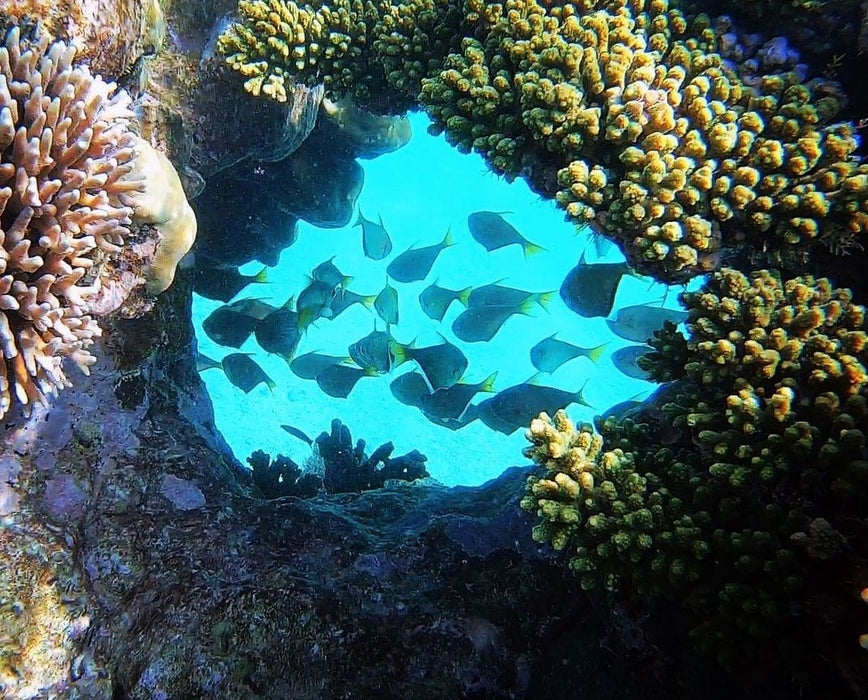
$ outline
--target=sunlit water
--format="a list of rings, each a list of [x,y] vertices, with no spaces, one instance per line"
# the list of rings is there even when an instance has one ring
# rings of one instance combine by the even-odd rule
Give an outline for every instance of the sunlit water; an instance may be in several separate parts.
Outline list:
[[[387,260],[373,261],[363,256],[360,226],[324,230],[300,221],[298,241],[283,251],[278,268],[269,269],[269,285],[249,285],[237,298],[257,297],[278,306],[303,289],[313,266],[332,257],[339,270],[354,277],[348,288],[365,295],[378,293],[385,285],[387,263],[410,246],[437,244],[450,228],[457,244],[443,251],[425,281],[410,284],[392,283],[399,295],[399,323],[390,330],[400,343],[415,340],[418,346],[437,344],[443,336],[461,348],[470,361],[463,382],[478,382],[497,370],[496,390],[528,380],[536,373],[528,355],[532,345],[558,331],[558,338],[587,348],[611,340],[598,364],[580,356],[549,375],[539,375],[537,382],[575,392],[587,382],[584,396],[594,409],[572,404],[567,411],[575,421],[587,421],[617,403],[653,389],[655,385],[623,376],[610,362],[610,353],[628,343],[612,334],[602,318],[585,319],[568,310],[556,292],[587,245],[589,262],[596,259],[587,232],[577,233],[553,204],[539,198],[522,181],[509,184],[489,173],[480,157],[460,154],[441,138],[426,134],[427,117],[412,114],[413,140],[397,152],[362,162],[367,177],[358,205],[369,219],[381,215],[395,247]],[[250,353],[277,385],[273,393],[262,383],[246,395],[230,384],[220,369],[202,372],[214,405],[217,425],[241,462],[255,449],[284,454],[302,464],[311,448],[280,428],[281,423],[297,427],[315,439],[337,416],[350,428],[354,439],[365,439],[368,453],[387,440],[395,444],[394,456],[416,449],[428,456],[427,467],[433,477],[447,484],[476,485],[496,476],[507,467],[526,462],[520,451],[527,443],[522,429],[507,437],[476,421],[455,432],[429,422],[417,409],[403,405],[394,398],[388,385],[395,377],[414,368],[409,361],[385,376],[362,378],[347,399],[332,398],[321,391],[315,381],[298,379],[282,358],[265,354],[251,337],[239,351]],[[429,319],[419,307],[419,293],[433,281],[452,289],[497,282],[531,291],[556,291],[548,310],[535,308],[531,316],[513,316],[489,343],[465,343],[454,338],[450,325],[464,307],[455,301],[441,323]],[[343,356],[350,344],[385,325],[374,313],[357,304],[333,320],[321,319],[303,336],[296,355],[314,351]],[[526,237],[547,250],[526,260],[519,245],[488,252],[467,232],[467,214],[480,210],[500,211]],[[615,307],[663,301],[666,288],[643,279],[624,277],[619,287]],[[201,322],[222,303],[194,296],[193,311],[201,353],[218,360],[236,349],[217,346],[201,330]],[[666,294],[666,306],[677,308],[677,292]],[[241,269],[248,274],[259,270],[262,265],[254,262]],[[617,262],[621,255],[613,248],[604,261]],[[491,395],[479,394],[475,404]]]

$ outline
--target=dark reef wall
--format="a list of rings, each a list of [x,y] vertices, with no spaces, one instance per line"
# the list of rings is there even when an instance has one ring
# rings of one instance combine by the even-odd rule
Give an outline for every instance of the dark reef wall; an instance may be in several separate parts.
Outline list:
[[[690,659],[680,658],[661,628],[620,608],[608,609],[576,592],[556,563],[530,540],[529,518],[517,507],[526,470],[514,469],[479,489],[410,485],[338,497],[263,501],[253,496],[249,473],[230,457],[213,426],[210,402],[195,371],[189,290],[182,278],[145,318],[114,324],[90,378],[82,378],[47,410],[36,409],[28,419],[13,409],[3,425],[0,465],[4,473],[2,555],[11,565],[0,572],[0,622],[5,639],[0,658],[0,680],[4,698],[30,697],[28,688],[43,687],[44,696],[76,698],[174,698],[419,697],[629,698],[639,686],[648,698],[670,698],[675,686],[684,697],[708,697]]]

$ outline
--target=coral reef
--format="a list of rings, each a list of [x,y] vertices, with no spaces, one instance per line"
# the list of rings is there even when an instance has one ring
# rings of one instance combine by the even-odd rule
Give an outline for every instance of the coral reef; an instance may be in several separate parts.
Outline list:
[[[128,177],[144,184],[140,189],[123,194],[120,200],[132,209],[132,222],[138,226],[154,226],[159,233],[160,239],[153,257],[145,273],[147,281],[146,288],[149,294],[156,295],[166,290],[173,281],[177,265],[190,249],[195,241],[197,225],[196,218],[187,198],[179,176],[169,159],[144,139],[136,138],[133,144],[134,157],[131,161],[132,167]]]
[[[158,51],[165,39],[167,26],[159,0],[60,0],[51,3],[40,0],[4,0],[0,14],[13,24],[24,26],[36,23],[52,39],[60,40],[75,48],[78,61],[87,64],[94,73],[118,79],[135,70],[143,58]]]
[[[525,176],[537,190],[556,199],[575,223],[590,223],[620,244],[635,268],[662,280],[677,281],[718,268],[721,249],[747,246],[787,265],[802,259],[819,240],[831,247],[857,245],[868,223],[868,168],[854,157],[858,144],[854,124],[833,122],[844,101],[838,85],[822,78],[810,80],[785,61],[774,69],[757,69],[755,41],[747,53],[733,50],[741,37],[729,26],[714,27],[705,15],[690,20],[664,0],[643,4],[600,2],[580,13],[572,4],[547,6],[528,0],[489,4],[473,0],[461,7],[447,3],[374,4],[360,1],[315,7],[276,0],[239,2],[240,19],[217,42],[230,66],[247,78],[247,90],[279,101],[292,81],[323,82],[328,90],[385,111],[421,105],[434,120],[434,128],[462,150],[480,152],[495,171],[509,177]]]
[[[360,439],[353,445],[350,430],[337,419],[333,419],[329,432],[321,432],[312,445],[313,451],[303,469],[291,459],[280,454],[273,460],[264,451],[256,450],[247,460],[252,467],[254,483],[265,497],[270,499],[285,496],[312,497],[324,490],[324,494],[353,493],[382,488],[390,480],[412,481],[430,476],[425,468],[426,456],[415,450],[399,457],[390,457],[395,447],[390,441],[382,445],[369,455],[365,454],[366,442]]]
[[[856,595],[865,554],[861,515],[868,496],[868,462],[864,452],[868,426],[868,334],[864,307],[852,303],[848,290],[834,289],[827,279],[797,278],[784,282],[766,270],[746,276],[728,268],[713,275],[700,291],[681,295],[688,312],[688,340],[670,328],[654,338],[655,351],[640,362],[658,379],[677,379],[660,401],[667,433],[637,419],[598,421],[602,437],[588,426],[574,427],[563,413],[535,420],[527,434],[533,445],[525,452],[546,471],[529,479],[523,506],[543,518],[534,530],[535,538],[571,552],[570,565],[584,588],[609,590],[646,599],[660,597],[679,600],[692,614],[694,640],[729,666],[762,649],[785,650],[808,675],[816,666],[816,649],[835,649],[840,658],[852,657],[865,614]]]
[[[252,469],[253,482],[266,499],[271,499],[289,496],[304,498],[312,498],[322,489],[322,478],[311,472],[305,472],[291,459],[279,454],[275,459],[271,460],[270,455],[261,450],[256,450],[246,459]]]
[[[388,480],[412,481],[430,476],[425,468],[426,456],[415,450],[397,457],[389,457],[395,448],[391,442],[384,443],[368,456],[365,452],[366,442],[360,438],[353,446],[350,430],[337,419],[333,419],[330,432],[323,432],[315,440],[324,469],[323,484],[328,493],[359,492],[383,487]]]
[[[0,336],[3,345],[0,366],[0,417],[8,411],[13,396],[23,405],[42,401],[46,396],[69,384],[62,366],[67,357],[86,373],[94,360],[89,350],[100,331],[90,306],[100,296],[104,261],[120,253],[131,224],[132,211],[122,200],[124,194],[139,189],[144,184],[132,177],[135,135],[130,129],[129,97],[83,67],[73,65],[74,49],[59,41],[50,46],[46,35],[29,42],[16,26],[10,29],[0,50],[0,236]]]

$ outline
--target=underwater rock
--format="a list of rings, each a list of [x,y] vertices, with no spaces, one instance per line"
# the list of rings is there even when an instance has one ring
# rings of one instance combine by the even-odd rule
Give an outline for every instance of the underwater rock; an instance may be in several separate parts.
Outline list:
[[[144,120],[155,132],[168,134],[167,151],[177,164],[190,167],[206,180],[242,161],[250,159],[271,162],[281,160],[298,148],[307,137],[314,126],[323,92],[322,86],[291,85],[286,103],[267,102],[252,97],[241,88],[242,80],[226,71],[221,58],[208,51],[211,28],[225,26],[220,13],[232,9],[234,3],[174,3],[169,12],[172,31],[164,49],[149,61],[141,79],[145,90],[154,98],[142,106]]]
[[[90,375],[27,418],[14,406],[0,435],[0,463],[10,475],[3,492],[4,523],[14,524],[14,533],[0,540],[0,557],[17,565],[0,569],[0,595],[17,609],[0,613],[7,636],[2,649],[17,663],[2,692],[12,700],[31,696],[21,689],[50,686],[57,697],[115,698],[202,697],[366,697],[559,699],[631,697],[638,687],[646,700],[667,700],[676,686],[682,699],[747,698],[732,679],[706,667],[674,643],[667,631],[678,624],[668,609],[637,617],[577,590],[554,559],[531,540],[530,517],[517,508],[528,470],[514,469],[478,488],[399,484],[361,493],[263,501],[256,496],[252,473],[235,461],[214,427],[210,401],[196,372],[187,275],[181,275],[145,318],[112,322]],[[774,678],[767,700],[793,696],[791,681]],[[65,507],[67,515],[55,522],[50,515]],[[82,508],[66,508],[71,493]],[[48,618],[33,613],[50,608]]]
[[[200,225],[194,250],[196,269],[206,269],[220,264],[238,267],[255,259],[270,267],[276,266],[281,252],[297,240],[297,218],[290,214],[269,190],[269,184],[262,185],[263,170],[245,165],[249,179],[234,179],[222,174],[210,180],[201,195],[191,202]],[[198,262],[200,257],[204,259],[202,265]]]
[[[342,149],[341,140],[347,153],[357,158],[370,159],[399,149],[408,143],[412,135],[409,119],[404,115],[379,115],[355,105],[349,97],[345,96],[333,101],[327,98],[322,99],[319,124],[327,133],[333,131],[332,139],[335,143],[335,148]]]
[[[339,228],[349,224],[364,182],[364,170],[352,157],[333,151],[326,135],[315,129],[298,150],[282,161],[269,166],[262,165],[274,172],[276,189],[272,196],[278,197],[287,211],[315,226],[323,228]]]
[[[2,11],[4,18],[25,23],[39,22],[41,28],[53,39],[60,39],[75,46],[78,60],[87,64],[92,71],[110,79],[117,79],[128,74],[147,56],[156,53],[164,43],[167,30],[166,20],[158,0],[83,0],[79,2],[51,2],[44,0],[3,0]]]

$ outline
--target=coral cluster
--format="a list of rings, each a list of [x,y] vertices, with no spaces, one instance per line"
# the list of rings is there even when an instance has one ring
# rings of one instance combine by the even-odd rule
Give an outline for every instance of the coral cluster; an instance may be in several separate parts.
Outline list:
[[[13,395],[22,405],[37,402],[68,383],[62,364],[68,357],[85,373],[94,360],[89,350],[100,330],[88,304],[101,290],[99,271],[104,260],[118,254],[130,229],[132,210],[121,202],[123,194],[141,189],[142,183],[129,176],[134,155],[129,97],[82,66],[73,65],[75,50],[60,41],[49,46],[46,37],[26,41],[16,26],[8,31],[0,51],[0,350],[0,417],[8,411]]]
[[[663,280],[680,280],[718,267],[720,248],[742,244],[787,260],[800,258],[818,240],[833,246],[858,240],[868,225],[868,168],[853,157],[859,143],[852,124],[833,122],[843,103],[838,86],[826,80],[806,81],[803,73],[786,64],[758,76],[747,55],[720,54],[738,40],[734,31],[714,27],[705,15],[689,20],[666,0],[645,3],[605,0],[584,6],[519,0],[496,3],[471,0],[461,5],[421,0],[400,4],[342,0],[334,6],[304,7],[280,0],[241,0],[241,20],[222,36],[220,46],[230,65],[246,77],[248,90],[281,100],[287,81],[324,82],[330,91],[349,94],[362,104],[400,108],[419,103],[455,146],[481,153],[496,171],[509,177],[524,176],[542,193],[556,198],[574,223],[592,223],[621,244],[634,266]]]
[[[311,445],[314,451],[303,467],[281,454],[273,460],[263,451],[257,450],[247,460],[252,467],[254,482],[265,497],[271,499],[286,496],[311,498],[323,490],[327,493],[352,493],[381,488],[390,480],[415,481],[429,476],[425,466],[426,456],[415,450],[401,456],[391,457],[394,447],[392,442],[384,443],[369,455],[365,454],[366,442],[360,439],[354,445],[349,429],[338,419],[333,419],[330,432],[322,432]]]
[[[727,268],[713,275],[700,291],[681,295],[689,311],[687,340],[672,329],[658,335],[643,365],[658,378],[677,379],[663,403],[667,435],[631,420],[598,422],[606,443],[587,426],[576,429],[562,414],[536,419],[527,434],[533,445],[526,453],[546,470],[530,478],[522,505],[543,518],[534,531],[535,538],[571,552],[570,565],[586,588],[604,588],[632,595],[680,599],[694,617],[694,635],[701,646],[715,650],[727,663],[752,646],[745,640],[775,642],[793,633],[855,647],[862,609],[858,604],[858,563],[864,555],[858,533],[868,493],[868,462],[865,437],[868,432],[868,333],[864,307],[854,304],[847,290],[833,288],[827,279],[797,278],[784,282],[767,270],[747,276]],[[809,615],[795,614],[810,607],[807,601],[828,600]]]

